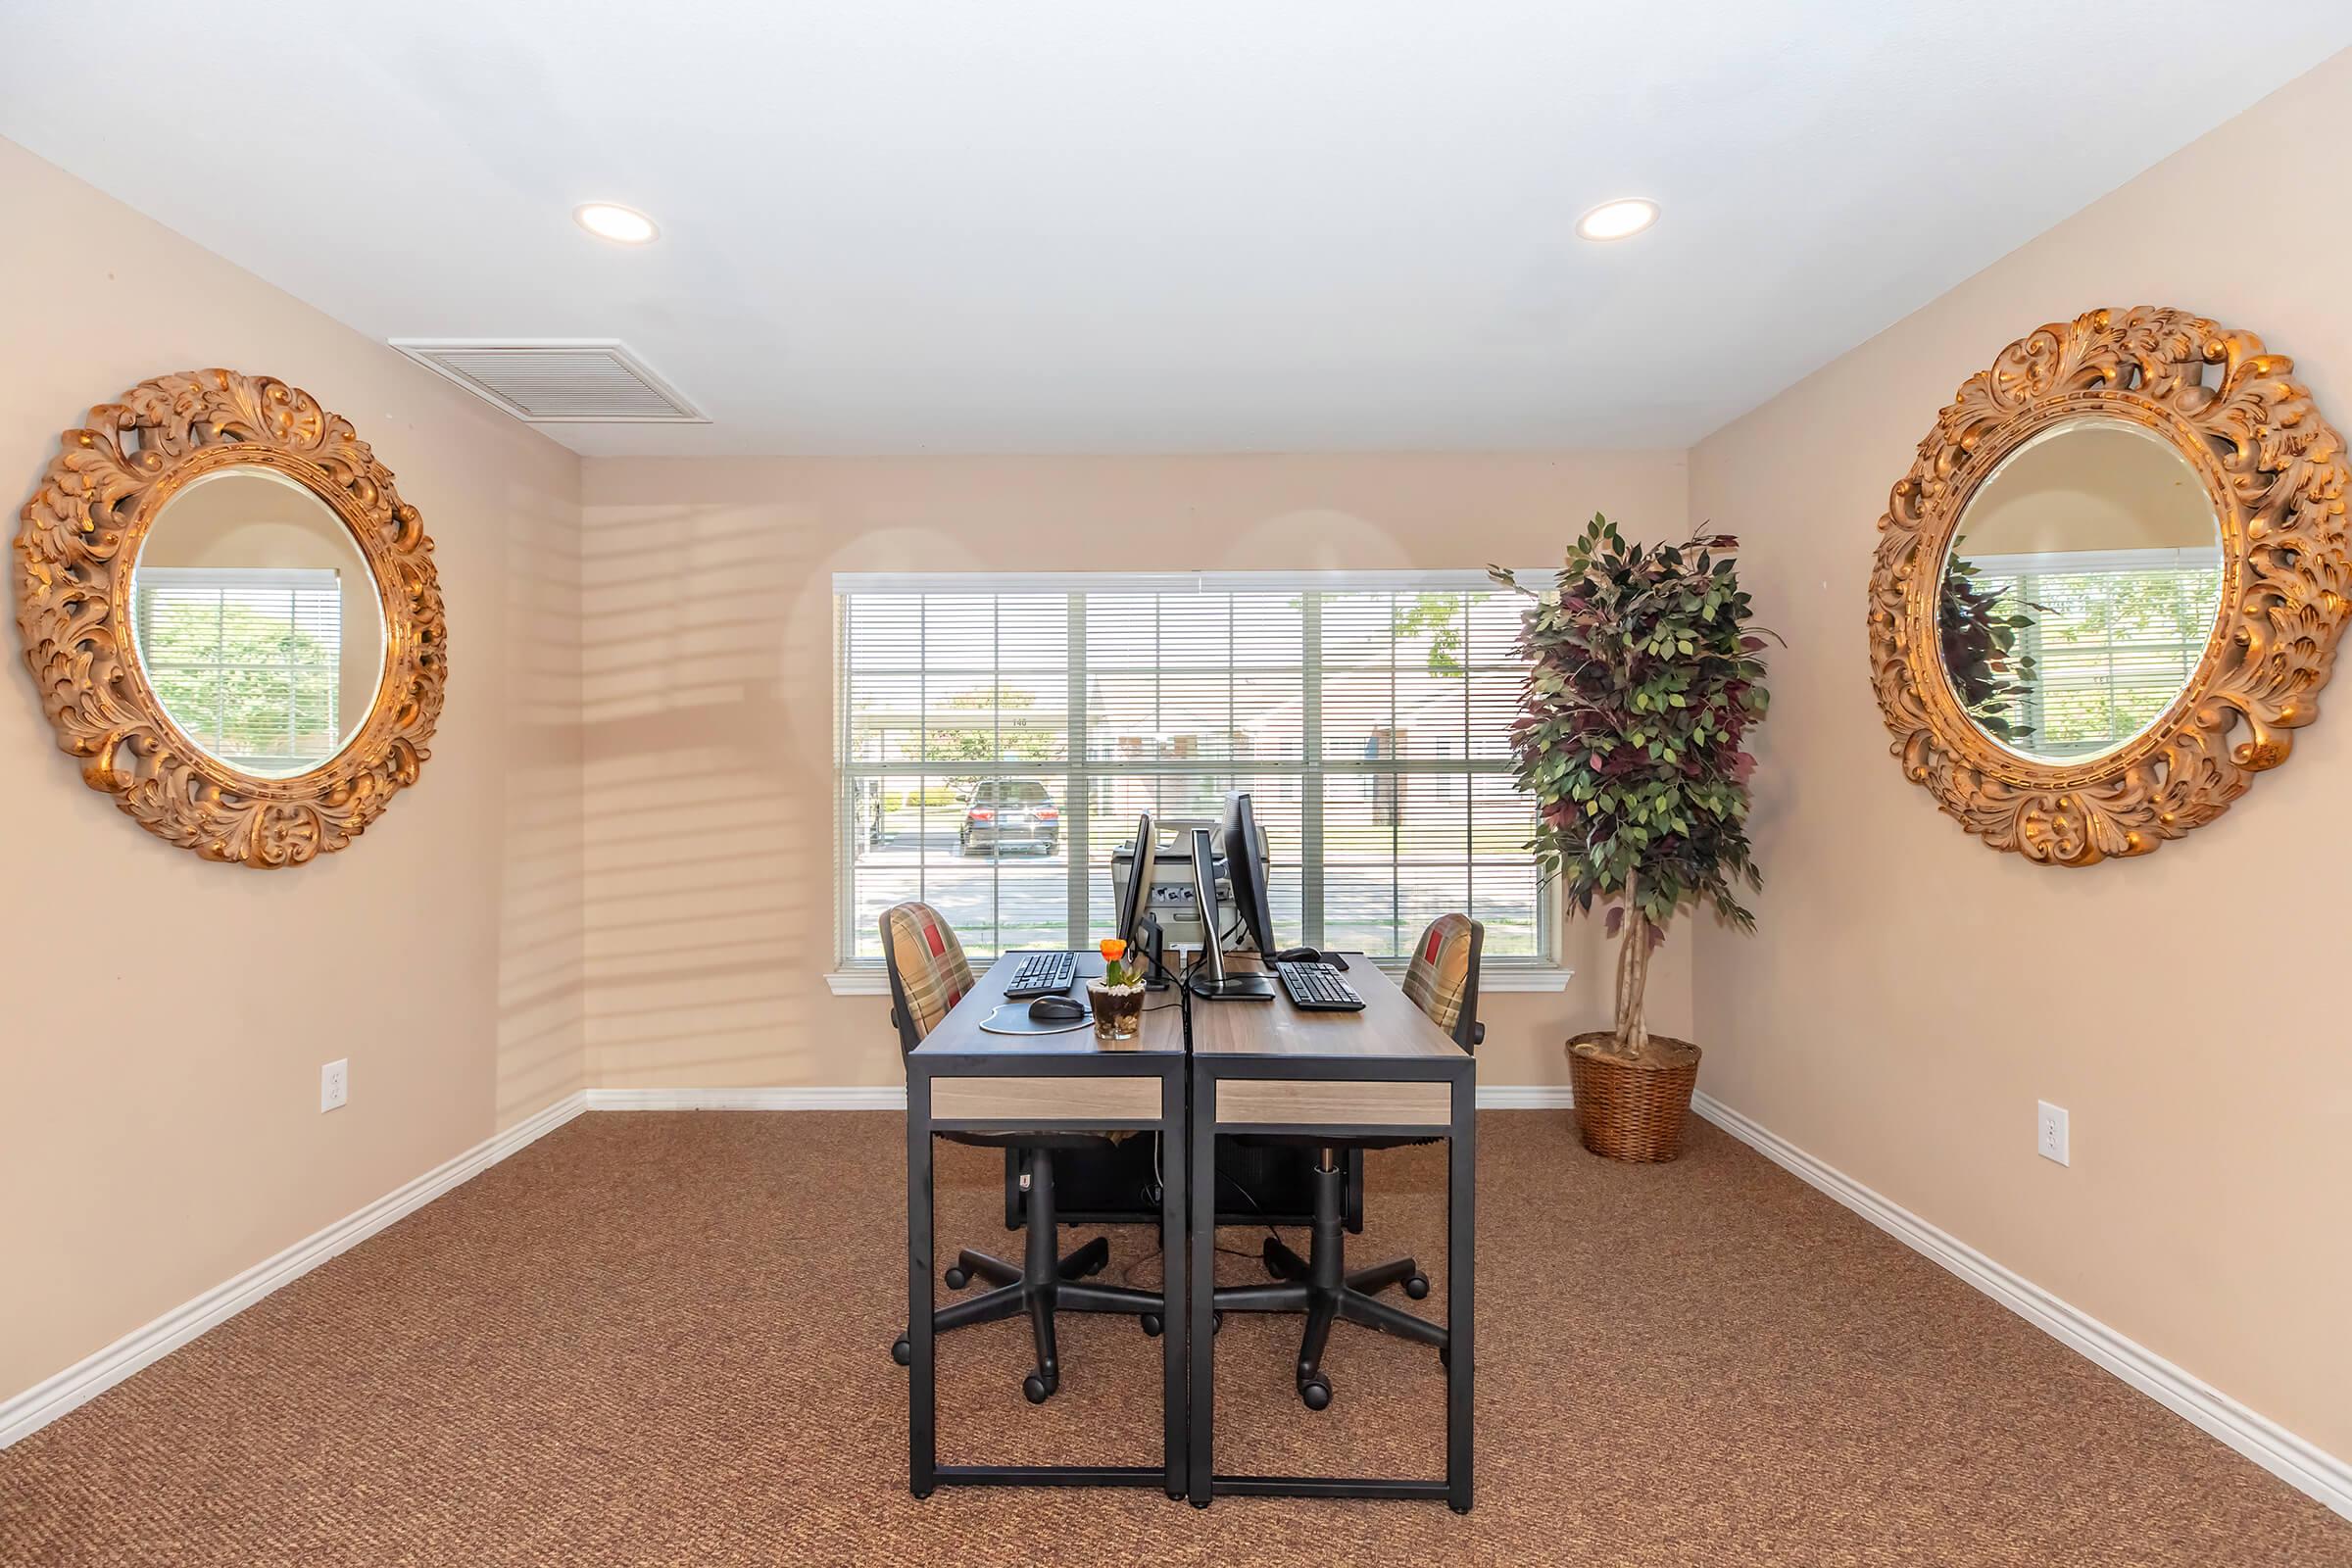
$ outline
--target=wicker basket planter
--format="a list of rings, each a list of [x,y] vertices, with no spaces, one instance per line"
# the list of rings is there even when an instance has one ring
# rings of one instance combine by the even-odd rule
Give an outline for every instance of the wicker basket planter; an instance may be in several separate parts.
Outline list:
[[[1574,1101],[1585,1148],[1601,1156],[1625,1161],[1661,1162],[1677,1158],[1699,1065],[1700,1052],[1696,1046],[1669,1037],[1651,1035],[1652,1045],[1668,1054],[1668,1062],[1658,1066],[1635,1065],[1599,1053],[1614,1037],[1609,1031],[1594,1031],[1573,1037],[1567,1044]]]

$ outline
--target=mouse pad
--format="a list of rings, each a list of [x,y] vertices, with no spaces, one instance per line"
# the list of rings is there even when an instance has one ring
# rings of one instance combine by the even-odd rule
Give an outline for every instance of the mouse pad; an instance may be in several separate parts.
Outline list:
[[[978,1025],[983,1031],[1004,1035],[1050,1035],[1092,1028],[1092,1013],[1074,1020],[1033,1019],[1028,1013],[1029,1002],[1003,1003]]]

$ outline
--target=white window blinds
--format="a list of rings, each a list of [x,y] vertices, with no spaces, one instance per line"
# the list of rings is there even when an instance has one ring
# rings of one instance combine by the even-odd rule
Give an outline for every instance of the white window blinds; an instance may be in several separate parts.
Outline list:
[[[1490,961],[1544,961],[1550,954],[1549,917],[1528,848],[1534,815],[1512,780],[1506,735],[1526,667],[1513,654],[1520,605],[1475,573],[1312,575],[1233,573],[1166,576],[839,577],[840,951],[847,961],[878,959],[877,918],[892,903],[919,898],[938,906],[975,957],[1020,946],[1092,946],[1114,917],[1108,858],[1147,808],[1159,817],[1216,817],[1228,789],[1248,789],[1273,852],[1271,909],[1281,939],[1396,957],[1437,913],[1465,909],[1487,923]]]
[[[2026,615],[2017,651],[2035,660],[2034,677],[2023,694],[2024,748],[2034,756],[2057,759],[2099,754],[2140,733],[2178,699],[2206,651],[2218,612],[2222,560],[2216,550],[2152,549],[1983,556],[1971,560],[1983,587],[2000,592],[1993,612]]]
[[[337,753],[340,733],[341,587],[335,570],[138,567],[133,575],[133,619],[141,667],[174,723],[207,752],[236,765],[267,773],[286,773],[324,761]]]

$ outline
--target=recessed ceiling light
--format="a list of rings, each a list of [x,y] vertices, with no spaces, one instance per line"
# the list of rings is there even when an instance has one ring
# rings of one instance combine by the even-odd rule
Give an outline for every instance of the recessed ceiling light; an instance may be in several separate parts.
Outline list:
[[[587,203],[576,208],[573,216],[580,225],[594,235],[617,243],[631,245],[645,244],[657,237],[659,230],[651,219],[634,209],[612,203]]]
[[[1601,241],[1623,239],[1645,230],[1657,220],[1659,210],[1656,203],[1642,197],[1609,201],[1586,212],[1578,220],[1575,231],[1586,240]]]

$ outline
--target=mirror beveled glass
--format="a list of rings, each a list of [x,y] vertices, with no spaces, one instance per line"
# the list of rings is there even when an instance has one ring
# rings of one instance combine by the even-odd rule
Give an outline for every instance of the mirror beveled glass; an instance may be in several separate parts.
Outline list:
[[[131,631],[142,673],[171,721],[192,744],[232,768],[262,778],[290,778],[322,766],[342,751],[370,711],[383,667],[384,634],[380,595],[368,564],[343,520],[309,489],[268,468],[236,466],[206,474],[171,498],[158,513],[141,545],[132,579]]]
[[[2005,457],[1970,494],[1943,564],[1937,598],[1938,655],[1955,701],[1977,729],[2019,756],[2055,762],[2078,762],[2126,746],[2163,716],[2189,686],[2213,635],[2222,587],[2222,527],[2202,479],[2178,447],[2138,424],[2092,416],[2052,425]]]

